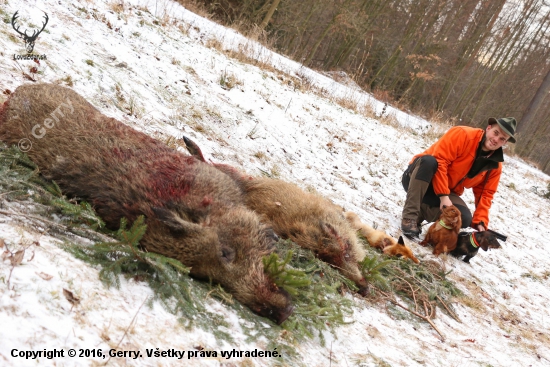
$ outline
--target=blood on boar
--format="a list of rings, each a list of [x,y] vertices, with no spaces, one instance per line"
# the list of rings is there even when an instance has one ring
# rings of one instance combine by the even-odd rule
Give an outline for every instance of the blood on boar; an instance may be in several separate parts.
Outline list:
[[[0,113],[0,140],[10,144],[23,146],[44,177],[55,181],[66,195],[90,202],[109,228],[118,229],[121,218],[127,218],[131,224],[140,214],[146,217],[147,230],[139,244],[146,249],[178,260],[191,268],[190,274],[196,278],[209,279],[219,283],[237,299],[255,312],[281,323],[293,312],[288,293],[278,288],[264,271],[262,257],[272,252],[275,239],[274,231],[260,222],[258,215],[245,206],[242,191],[231,178],[209,165],[167,147],[162,143],[117,121],[102,114],[82,97],[71,89],[49,84],[20,85],[10,97]]]
[[[309,249],[315,253],[318,258],[334,266],[344,275],[356,283],[361,294],[366,293],[368,289],[367,284],[357,264],[365,257],[366,251],[358,242],[356,232],[347,221],[343,214],[343,209],[322,196],[306,192],[294,184],[279,180],[267,178],[255,178],[240,172],[227,164],[211,164],[236,181],[245,195],[246,205],[262,216],[273,228],[276,233],[283,238],[290,239],[300,246]],[[189,138],[182,137],[191,154],[201,161],[206,161],[199,146]]]

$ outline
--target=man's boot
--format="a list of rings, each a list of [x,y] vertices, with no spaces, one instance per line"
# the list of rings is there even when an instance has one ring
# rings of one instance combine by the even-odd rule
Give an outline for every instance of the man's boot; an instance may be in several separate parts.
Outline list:
[[[401,224],[401,228],[404,235],[408,237],[417,237],[420,235],[421,231],[417,223],[416,219],[407,219],[403,218]]]
[[[402,218],[401,228],[405,236],[410,237],[418,237],[421,232],[419,224],[423,219],[421,213],[421,207],[424,197],[430,186],[433,176],[437,170],[438,164],[436,159],[433,156],[427,155],[416,159],[407,169],[402,176],[402,184],[407,193],[402,214]],[[433,194],[437,203],[438,206],[439,199]]]

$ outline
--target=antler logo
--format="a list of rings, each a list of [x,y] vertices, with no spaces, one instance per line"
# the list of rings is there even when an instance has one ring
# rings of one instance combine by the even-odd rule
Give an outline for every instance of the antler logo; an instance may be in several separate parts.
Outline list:
[[[39,31],[33,30],[32,35],[28,35],[26,29],[23,34],[16,25],[16,22],[18,18],[18,11],[16,11],[12,18],[11,23],[15,31],[20,34],[24,41],[26,46],[26,49],[29,54],[33,52],[35,42],[40,33],[44,30],[49,20],[48,15],[44,12],[45,21],[42,27]]]

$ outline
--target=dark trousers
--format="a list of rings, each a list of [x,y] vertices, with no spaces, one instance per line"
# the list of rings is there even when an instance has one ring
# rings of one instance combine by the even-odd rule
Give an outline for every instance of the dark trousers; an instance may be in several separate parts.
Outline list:
[[[426,155],[418,158],[410,164],[403,174],[402,179],[402,183],[407,195],[402,214],[402,219],[415,219],[419,225],[424,219],[428,222],[434,222],[440,216],[440,200],[433,190],[432,179],[438,167],[437,159],[430,155]],[[452,203],[460,210],[463,228],[469,227],[472,221],[472,215],[466,204],[458,195],[451,193],[449,197]]]

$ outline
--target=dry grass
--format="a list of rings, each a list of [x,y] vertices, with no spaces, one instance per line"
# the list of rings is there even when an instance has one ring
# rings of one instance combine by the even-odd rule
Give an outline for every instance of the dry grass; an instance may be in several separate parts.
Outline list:
[[[180,139],[178,139],[173,136],[169,136],[167,137],[163,134],[161,134],[163,138],[159,139],[162,140],[169,147],[175,150],[178,150],[179,146],[185,150],[187,149],[185,143]]]
[[[469,295],[464,292],[464,295],[456,298],[456,302],[464,305],[478,312],[485,314],[487,311],[487,307],[483,301],[485,292],[472,280],[461,277],[458,277],[452,280],[463,285],[468,289]]]
[[[362,107],[359,102],[359,98],[355,95],[350,96],[338,97],[334,99],[334,102],[344,108],[348,109],[357,113],[361,113],[361,107]]]
[[[72,87],[74,86],[74,82],[72,78],[73,77],[69,75],[64,78],[58,80],[59,84],[63,84],[62,83],[70,87]]]
[[[231,72],[224,70],[221,74],[219,79],[219,83],[222,88],[228,90],[230,90],[237,86],[242,86],[243,84],[242,80],[238,79],[236,75]]]
[[[196,120],[195,119],[191,119],[193,120],[188,121],[188,126],[189,126],[195,130],[197,132],[204,134],[206,134],[208,130],[207,129],[205,126]]]
[[[265,71],[276,73],[280,72],[272,66],[270,57],[266,57],[259,59],[255,59],[253,54],[251,57],[250,55],[253,51],[251,44],[247,44],[245,45],[239,45],[237,50],[230,49],[228,50],[223,50],[226,56],[230,58],[241,62],[247,64],[253,65],[258,67]]]
[[[375,110],[373,106],[370,102],[366,102],[358,107],[358,113],[367,118],[372,119],[377,119],[378,117]]]
[[[208,38],[205,43],[205,45],[206,47],[215,49],[221,52],[223,52],[223,46],[222,42],[215,38]]]
[[[257,152],[252,155],[255,157],[263,163],[265,163],[267,161],[268,157],[264,152],[260,151]]]
[[[475,296],[464,296],[460,297],[457,297],[456,302],[464,305],[472,309],[477,312],[484,312],[486,311],[486,307],[482,301],[478,298]]]
[[[406,130],[414,135],[418,135],[418,133],[413,129],[407,126],[404,126],[400,124],[396,117],[394,113],[387,113],[380,116],[378,120],[383,124],[394,128],[401,131]]]
[[[275,178],[280,178],[281,174],[280,167],[276,164],[274,164],[270,170],[270,177]]]
[[[126,9],[125,5],[123,0],[116,0],[109,3],[109,9],[116,13],[123,13]]]

